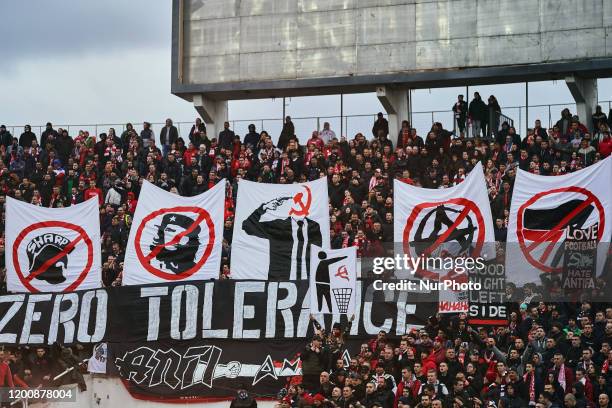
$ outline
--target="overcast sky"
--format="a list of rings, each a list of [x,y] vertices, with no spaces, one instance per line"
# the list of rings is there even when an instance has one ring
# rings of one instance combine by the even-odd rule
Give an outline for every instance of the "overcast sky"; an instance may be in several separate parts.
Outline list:
[[[40,124],[50,121],[58,125],[121,124],[131,120],[137,123],[144,121],[161,122],[168,116],[177,121],[192,121],[196,115],[191,104],[170,94],[171,0],[0,0],[0,36],[2,40],[0,70],[0,122],[7,125]],[[287,99],[287,113],[295,117],[340,115],[339,96]],[[282,100],[230,102],[230,119],[280,118],[282,114]],[[413,100],[413,111],[448,110],[458,94],[465,88],[416,91]],[[530,104],[571,102],[572,98],[563,82],[549,83],[530,84]],[[503,107],[524,105],[524,84],[470,88],[470,93],[477,89],[484,95],[495,94]],[[374,94],[345,96],[344,115],[373,114],[382,109]],[[372,119],[368,117],[350,119],[348,125],[349,134],[359,130],[368,131]],[[599,100],[612,100],[612,79],[599,80]],[[431,114],[414,114],[413,119],[420,131],[431,122]],[[316,125],[316,120],[297,121],[297,131],[308,134]],[[530,123],[537,116],[548,122],[548,108],[530,108]],[[262,123],[273,132],[280,130],[280,120]],[[519,110],[505,109],[506,113],[518,122]],[[236,131],[243,134],[248,122],[236,122]],[[434,114],[436,120],[449,121],[449,113]],[[332,127],[339,131],[339,120],[331,119]],[[556,118],[562,108],[553,108],[552,117]],[[525,113],[523,109],[520,116],[524,126]],[[259,129],[262,122],[255,122]]]

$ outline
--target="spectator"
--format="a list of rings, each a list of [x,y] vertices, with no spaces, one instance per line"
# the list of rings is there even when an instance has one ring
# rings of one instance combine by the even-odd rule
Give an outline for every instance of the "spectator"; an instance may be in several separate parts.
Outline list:
[[[0,125],[0,145],[6,147],[4,148],[8,148],[13,142],[13,137],[11,133],[7,130],[5,125]]]
[[[219,146],[224,149],[232,151],[235,136],[234,132],[230,128],[230,124],[226,121],[224,124],[224,129],[219,133],[218,140]]]
[[[592,115],[592,125],[594,130],[599,129],[601,125],[605,125],[607,123],[608,119],[605,113],[603,113],[601,105],[597,105],[595,111]]]
[[[373,136],[378,138],[380,134],[387,136],[389,132],[389,125],[387,120],[384,116],[382,112],[377,113],[377,119],[374,123],[372,130],[372,132]]]
[[[161,129],[160,136],[160,143],[162,147],[162,152],[164,157],[166,157],[172,145],[178,142],[179,135],[178,130],[173,124],[172,119],[168,118],[165,122],[165,126]]]
[[[324,122],[323,126],[323,130],[319,131],[319,136],[326,145],[328,143],[337,137],[334,131],[330,129],[330,125],[329,122]]]
[[[41,135],[41,139],[40,144],[41,144],[41,148],[46,149],[48,148],[46,144],[50,141],[52,142],[58,137],[58,133],[55,129],[54,130],[51,122],[47,122],[45,130]]]
[[[60,380],[65,384],[71,384],[76,383],[78,386],[80,391],[83,392],[87,389],[84,378],[80,370],[81,361],[79,361],[73,353],[71,348],[62,348],[60,357],[57,361],[58,368],[62,374],[66,373]]]
[[[151,127],[151,123],[147,122],[143,122],[143,129],[140,134],[140,137],[143,142],[143,147],[148,147],[152,144],[154,144],[155,136],[153,131]]]
[[[31,126],[29,125],[25,125],[24,127],[24,131],[20,136],[19,140],[19,144],[22,148],[26,149],[31,147],[33,141],[37,141],[36,135],[31,131]]]
[[[238,390],[237,395],[232,401],[229,408],[257,408],[257,403],[255,399],[251,397],[245,389],[243,388]]]
[[[284,150],[287,146],[290,140],[295,139],[295,128],[290,116],[286,116],[278,141],[277,145],[279,149]]]
[[[244,144],[247,148],[254,149],[257,147],[260,141],[260,134],[256,132],[256,128],[254,124],[249,124],[248,128],[249,132],[245,137],[244,140]]]
[[[7,387],[14,388],[13,375],[11,369],[9,365],[9,353],[5,351],[0,351],[0,387]]]
[[[566,108],[562,110],[561,114],[561,118],[556,122],[555,126],[559,131],[561,135],[567,135],[569,134],[572,121],[572,116],[569,109],[567,108]]]
[[[455,123],[459,131],[460,137],[464,137],[465,128],[466,126],[466,122],[468,111],[468,105],[466,101],[464,101],[464,95],[458,95],[458,101],[453,105],[452,110],[454,113],[454,117]]]
[[[490,138],[496,135],[499,129],[501,110],[499,103],[494,95],[490,95],[487,106],[488,110],[488,114],[487,119],[488,130],[486,136]]]
[[[483,102],[481,97],[479,93],[475,91],[473,100],[469,103],[468,113],[470,118],[472,122],[472,137],[479,137],[482,129],[483,136],[487,137],[486,127],[487,129],[487,105]]]
[[[52,361],[47,354],[47,350],[41,346],[35,349],[35,354],[31,356],[31,359],[29,365],[32,373],[32,377],[30,385],[33,387],[38,387],[40,386],[47,387],[51,384],[54,367]]]
[[[189,139],[195,146],[199,146],[200,143],[197,143],[197,136],[201,133],[207,134],[206,133],[206,127],[204,122],[199,117],[195,119],[195,123],[191,127],[189,135]]]

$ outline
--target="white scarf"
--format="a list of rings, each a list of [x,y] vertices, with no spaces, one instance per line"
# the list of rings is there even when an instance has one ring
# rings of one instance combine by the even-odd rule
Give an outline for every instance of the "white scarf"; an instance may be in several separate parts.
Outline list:
[[[563,363],[560,367],[559,371],[558,380],[559,383],[565,392],[566,389],[565,367]]]

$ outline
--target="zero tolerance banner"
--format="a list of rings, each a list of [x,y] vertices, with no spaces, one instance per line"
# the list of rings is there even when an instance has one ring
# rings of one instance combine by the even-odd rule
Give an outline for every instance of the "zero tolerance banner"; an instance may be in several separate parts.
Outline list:
[[[278,282],[217,280],[152,285],[115,287],[69,293],[19,294],[0,296],[0,344],[15,345],[90,343],[106,342],[110,343],[210,339],[300,339],[310,335],[309,281]],[[400,335],[424,322],[427,316],[434,314],[430,294],[375,291],[372,281],[358,280],[356,284],[355,311],[356,318],[350,334],[357,337],[369,337],[383,330],[395,335]],[[318,315],[319,321],[328,329],[340,319],[340,315]]]

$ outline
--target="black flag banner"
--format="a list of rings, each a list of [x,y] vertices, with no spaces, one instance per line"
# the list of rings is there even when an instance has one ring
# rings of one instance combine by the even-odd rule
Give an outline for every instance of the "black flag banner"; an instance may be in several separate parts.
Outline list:
[[[108,370],[119,375],[129,391],[136,398],[173,402],[201,401],[232,396],[239,387],[246,387],[257,395],[272,396],[293,377],[301,375],[300,353],[313,334],[309,305],[309,281],[278,282],[252,281],[193,281],[181,283],[117,287],[69,293],[7,295],[0,298],[0,344],[17,345],[88,343],[108,342]],[[357,280],[355,318],[351,327],[346,358],[353,353],[358,353],[360,343],[384,330],[391,335],[400,335],[423,324],[428,316],[434,314],[437,304],[426,299],[427,294],[375,291],[371,281]],[[319,322],[328,330],[340,319],[339,315],[318,315]]]
[[[267,282],[263,281],[230,281],[194,281],[181,283],[115,287],[69,293],[19,294],[0,296],[0,344],[15,345],[90,343],[107,342],[111,343],[167,341],[185,341],[207,339],[261,340],[266,339],[298,339],[310,336],[311,329],[308,290],[308,281]],[[422,324],[428,316],[434,313],[432,303],[427,303],[426,294],[375,291],[371,281],[357,280],[355,320],[350,334],[355,337],[369,337],[384,329],[391,335],[402,335],[413,326]],[[321,321],[328,330],[339,319],[339,315],[326,315]]]

